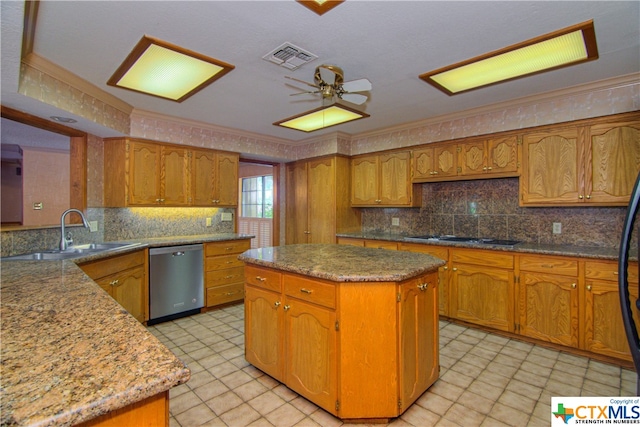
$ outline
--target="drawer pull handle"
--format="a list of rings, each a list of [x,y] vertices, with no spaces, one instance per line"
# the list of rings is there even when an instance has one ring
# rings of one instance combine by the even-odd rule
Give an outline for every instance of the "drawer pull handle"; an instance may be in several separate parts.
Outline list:
[[[418,284],[418,288],[422,291],[425,291],[428,287],[428,283],[424,283],[419,285]]]
[[[119,281],[119,279],[115,279],[117,280],[114,280],[109,283],[111,286],[115,286],[118,285]]]
[[[452,270],[453,272],[454,270],[454,272],[458,270],[457,267],[453,267]]]
[[[613,272],[614,275],[618,275],[618,272]]]
[[[542,264],[541,266],[544,268],[552,268],[555,267],[551,264]]]
[[[308,289],[302,288],[301,287],[300,292],[307,294],[311,294],[312,292],[313,291]]]
[[[233,275],[229,275],[225,276],[225,279],[229,279],[233,278]]]
[[[265,282],[267,279],[263,277],[259,276],[256,276],[256,280],[260,281],[261,282]]]
[[[230,251],[233,250],[233,247],[226,247],[225,249],[226,251]]]
[[[290,305],[284,305],[283,309],[285,310],[283,311],[287,311],[291,308]]]
[[[572,289],[576,289],[577,286],[576,283],[572,283],[571,286]]]
[[[279,301],[277,301],[274,303],[274,307],[277,309],[281,304],[281,302]]]
[[[238,293],[240,291],[235,291],[233,292],[229,292],[225,293],[226,296],[230,296]]]

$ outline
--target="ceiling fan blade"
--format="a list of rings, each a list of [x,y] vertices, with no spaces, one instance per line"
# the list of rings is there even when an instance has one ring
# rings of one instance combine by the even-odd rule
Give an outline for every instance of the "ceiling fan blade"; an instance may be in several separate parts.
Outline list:
[[[300,83],[302,83],[312,87],[317,88],[318,86],[316,85],[302,80],[288,76],[284,76],[285,78],[296,81]]]
[[[351,93],[344,93],[339,97],[343,100],[357,105],[360,105],[367,101],[367,96],[359,94]]]
[[[327,68],[323,67],[319,67],[320,74],[322,81],[329,85],[333,85],[335,81],[336,77],[336,76],[335,72]]]
[[[302,92],[294,93],[289,95],[289,96],[293,96],[305,94],[318,94],[321,92],[319,91],[304,91]]]
[[[342,88],[345,92],[357,92],[368,91],[372,89],[372,83],[367,79],[361,79],[350,81],[343,83]]]

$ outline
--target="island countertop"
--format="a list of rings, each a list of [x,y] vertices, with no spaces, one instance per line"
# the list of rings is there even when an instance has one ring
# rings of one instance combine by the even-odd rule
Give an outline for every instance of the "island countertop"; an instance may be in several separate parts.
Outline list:
[[[426,272],[432,271],[445,264],[444,260],[425,254],[358,247],[347,245],[325,244],[298,244],[276,247],[271,247],[248,250],[239,256],[240,260],[250,264],[254,264],[323,279],[339,282],[379,282],[400,281],[412,278]]]
[[[31,425],[35,426],[74,425],[166,391],[176,385],[186,382],[190,377],[190,370],[174,354],[95,283],[72,261],[24,261],[3,263],[0,309],[2,354],[0,401],[0,425]]]

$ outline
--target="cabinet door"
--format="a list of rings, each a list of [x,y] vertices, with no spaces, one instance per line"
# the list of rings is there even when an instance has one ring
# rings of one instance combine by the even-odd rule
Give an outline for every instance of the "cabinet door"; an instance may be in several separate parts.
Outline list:
[[[238,177],[239,157],[237,154],[225,153],[216,153],[216,165],[215,198],[217,206],[237,206],[238,202]]]
[[[286,165],[286,244],[294,244],[307,243],[308,227],[307,229],[308,213],[307,172],[307,162],[297,162]]]
[[[131,141],[129,151],[129,178],[128,205],[155,205],[160,203],[161,155],[161,146],[157,144]]]
[[[577,129],[569,129],[562,131],[525,135],[523,139],[523,167],[520,182],[521,201],[522,205],[531,204],[542,204],[575,203],[583,200],[583,178],[584,174],[583,147],[579,142]]]
[[[449,316],[449,277],[450,277],[448,264],[438,268],[438,296],[439,314],[445,316]],[[411,243],[400,243],[398,249],[412,252],[425,253],[441,259],[447,261],[449,260],[449,250],[445,247],[438,247],[430,245]]]
[[[591,202],[602,202],[616,204],[627,204],[629,200],[636,178],[640,169],[640,123],[634,122],[620,125],[595,125],[590,128],[590,143],[588,148],[591,160],[586,179],[586,199]]]
[[[379,193],[379,199],[383,205],[410,205],[412,196],[411,171],[410,152],[403,152],[381,155],[379,161],[380,173],[379,184],[380,188]]]
[[[192,150],[191,165],[191,199],[193,205],[198,206],[210,206],[214,205],[214,187],[216,172],[216,159],[215,152],[208,150],[197,150]]]
[[[353,159],[351,164],[352,172],[352,189],[351,202],[353,206],[364,205],[375,205],[379,203],[378,195],[379,191],[378,156],[367,156]]]
[[[317,160],[310,161],[307,170],[307,186],[308,190],[307,209],[308,214],[307,227],[307,243],[336,243],[336,215],[335,202],[336,196],[335,167],[335,158],[325,158]]]
[[[424,148],[424,149],[413,150],[413,165],[414,175],[412,179],[422,181],[433,177],[434,167],[434,148]]]
[[[613,357],[632,361],[621,314],[619,291],[617,282],[600,280],[587,280],[585,290],[584,346],[586,350]],[[629,290],[631,301],[636,301],[638,297],[638,286],[630,286]],[[636,328],[640,329],[640,312],[636,308],[633,314]]]
[[[330,409],[335,408],[337,399],[337,347],[336,316],[334,311],[317,306],[296,299],[285,297],[285,332],[286,352],[285,383],[293,390],[333,413]]]
[[[508,136],[510,137],[494,138],[488,139],[486,142],[486,172],[491,174],[504,173],[516,173],[518,169],[518,152],[517,148],[518,140],[517,136]]]
[[[457,148],[455,144],[446,144],[434,148],[434,177],[443,177],[456,176],[458,172],[457,161]]]
[[[245,285],[245,357],[248,362],[279,381],[284,381],[283,366],[283,338],[282,334],[283,322],[283,312],[281,294]]]
[[[519,294],[519,334],[551,342],[574,347],[578,347],[578,299],[577,278],[573,277],[539,273],[521,272]]]
[[[438,378],[439,356],[438,330],[437,275],[433,273],[420,279],[412,280],[402,285],[400,290],[401,300],[399,305],[400,345],[400,412],[402,412],[410,405]]]
[[[140,322],[145,322],[145,294],[146,276],[144,267],[140,266],[98,279],[96,282],[112,296],[123,308]]]
[[[469,142],[458,145],[459,155],[458,162],[460,169],[460,175],[481,175],[487,172],[485,153],[485,143],[482,139],[477,141]]]
[[[450,288],[450,313],[451,317],[500,330],[514,332],[514,276],[512,270],[462,264],[453,264]]]
[[[189,180],[188,161],[189,161],[188,155],[189,151],[185,148],[169,146],[163,146],[162,151],[161,186],[161,203],[170,206],[185,206],[189,205],[190,201],[188,184]]]

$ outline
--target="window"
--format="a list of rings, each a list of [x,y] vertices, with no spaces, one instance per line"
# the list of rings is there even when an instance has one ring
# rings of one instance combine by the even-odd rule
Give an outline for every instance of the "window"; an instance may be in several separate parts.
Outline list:
[[[241,217],[266,218],[273,218],[273,177],[269,175],[267,176],[261,176],[242,179],[242,190]]]

